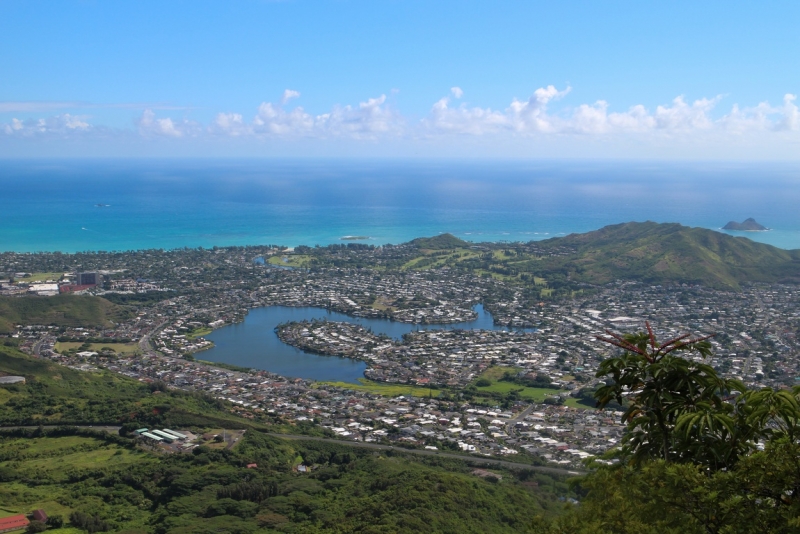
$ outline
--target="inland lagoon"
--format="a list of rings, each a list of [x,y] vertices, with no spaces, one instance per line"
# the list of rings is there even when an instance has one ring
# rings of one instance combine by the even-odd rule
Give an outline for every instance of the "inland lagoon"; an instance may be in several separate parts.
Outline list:
[[[372,319],[355,317],[317,307],[301,307],[271,306],[253,309],[247,315],[244,322],[223,327],[205,337],[216,345],[200,355],[204,360],[269,371],[285,376],[324,381],[357,383],[367,366],[364,362],[346,358],[317,355],[297,349],[280,341],[275,332],[276,325],[288,322],[318,319],[356,324],[370,329],[377,334],[384,334],[399,341],[403,334],[417,330],[452,329],[508,330],[508,328],[494,325],[492,316],[480,304],[473,308],[479,316],[473,321],[443,325],[430,324],[426,325],[402,323],[385,319]]]

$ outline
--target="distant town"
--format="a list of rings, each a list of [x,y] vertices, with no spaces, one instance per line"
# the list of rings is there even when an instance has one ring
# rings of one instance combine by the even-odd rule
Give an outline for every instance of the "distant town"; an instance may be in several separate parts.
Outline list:
[[[370,247],[352,244],[327,247],[328,265],[304,265],[303,251],[273,246],[116,253],[34,254],[0,254],[0,296],[20,298],[34,294],[46,299],[65,294],[103,297],[127,312],[101,325],[16,324],[4,335],[26,352],[88,373],[102,368],[146,382],[161,382],[172,388],[203,392],[231,403],[231,411],[250,419],[271,418],[291,424],[315,425],[342,439],[497,456],[508,456],[574,467],[616,445],[623,435],[619,408],[599,412],[593,408],[592,393],[599,383],[595,376],[598,364],[617,350],[595,339],[607,330],[623,333],[641,330],[647,319],[664,339],[684,333],[714,334],[712,366],[724,376],[735,377],[752,386],[785,387],[799,382],[798,353],[799,289],[795,285],[754,283],[733,291],[682,283],[654,284],[620,279],[551,297],[538,280],[527,285],[422,259],[414,269],[398,268],[391,262],[407,253],[409,245]],[[446,326],[475,320],[478,303],[494,317],[494,329],[424,329],[394,339],[349,322],[319,320],[282,323],[275,333],[284,343],[314,354],[360,360],[367,365],[362,384],[322,382],[200,361],[213,343],[205,337],[213,330],[246,320],[249,309],[268,306],[319,307],[362,318],[381,318],[409,324]]]

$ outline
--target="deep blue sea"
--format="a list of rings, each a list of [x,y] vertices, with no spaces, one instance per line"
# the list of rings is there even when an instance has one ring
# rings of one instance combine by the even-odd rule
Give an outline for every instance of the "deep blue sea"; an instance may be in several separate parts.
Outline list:
[[[753,217],[772,230],[761,233],[735,233],[783,248],[800,248],[800,164],[777,164],[553,161],[249,160],[116,160],[0,160],[0,251],[47,251],[120,250],[256,244],[305,245],[340,243],[343,236],[368,236],[371,244],[400,243],[417,237],[449,232],[470,241],[528,241],[593,230],[609,224],[631,221],[675,222],[717,230],[729,221]]]

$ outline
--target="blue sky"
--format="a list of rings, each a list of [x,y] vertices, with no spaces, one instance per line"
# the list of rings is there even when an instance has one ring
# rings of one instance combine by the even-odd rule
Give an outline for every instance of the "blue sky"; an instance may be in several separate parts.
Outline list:
[[[453,1],[239,0],[230,2],[66,1],[0,0],[0,156],[313,156],[387,156],[590,157],[689,159],[800,159],[800,120],[796,96],[800,91],[799,1],[672,1],[457,2]]]

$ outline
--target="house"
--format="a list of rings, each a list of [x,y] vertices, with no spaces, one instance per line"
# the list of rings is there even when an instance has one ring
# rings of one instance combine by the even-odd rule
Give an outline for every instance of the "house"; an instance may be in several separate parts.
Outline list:
[[[16,515],[3,518],[0,518],[0,533],[9,532],[22,529],[27,527],[30,522],[24,514],[20,514]]]

